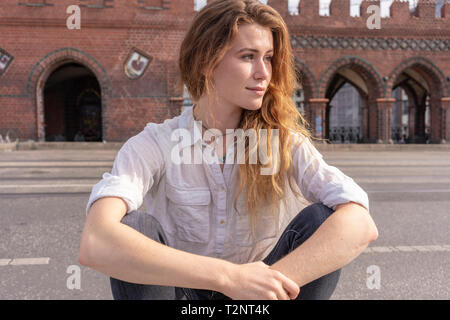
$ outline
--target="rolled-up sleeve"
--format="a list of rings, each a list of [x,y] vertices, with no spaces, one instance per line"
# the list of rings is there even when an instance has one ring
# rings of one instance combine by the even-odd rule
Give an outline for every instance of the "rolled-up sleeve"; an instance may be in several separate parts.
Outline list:
[[[162,154],[153,138],[149,136],[148,132],[142,131],[141,133],[129,139],[121,148],[116,156],[111,173],[107,172],[103,173],[102,178],[98,183],[93,186],[86,208],[86,216],[92,204],[97,200],[104,197],[113,196],[122,198],[127,203],[127,213],[136,210],[142,205],[144,197],[157,179],[158,181],[164,164]]]
[[[300,189],[304,197],[313,203],[320,202],[332,209],[335,210],[337,205],[349,202],[354,202],[360,204],[369,210],[369,201],[367,193],[351,178],[345,175],[342,171],[335,167],[327,164],[323,159],[323,157],[319,152],[312,144],[310,140],[305,138],[294,135],[297,144],[294,144],[293,155],[293,166],[295,178]]]

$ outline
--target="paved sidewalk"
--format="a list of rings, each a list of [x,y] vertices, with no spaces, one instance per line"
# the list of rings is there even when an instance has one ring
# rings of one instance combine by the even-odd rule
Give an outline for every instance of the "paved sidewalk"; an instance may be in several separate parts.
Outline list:
[[[124,142],[37,142],[29,140],[24,142],[5,144],[0,144],[0,151],[33,150],[44,150],[48,149],[69,150],[119,150]],[[319,151],[400,151],[450,151],[450,143],[442,144],[325,144],[314,141],[314,144]]]

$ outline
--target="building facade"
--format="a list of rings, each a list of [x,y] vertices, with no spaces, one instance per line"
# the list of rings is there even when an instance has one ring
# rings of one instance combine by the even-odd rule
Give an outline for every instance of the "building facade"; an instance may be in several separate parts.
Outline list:
[[[0,8],[0,136],[12,135],[22,140],[49,141],[124,141],[141,131],[148,122],[160,122],[177,115],[190,104],[182,86],[178,81],[177,62],[179,47],[189,24],[207,0],[1,0]],[[308,121],[315,136],[333,141],[333,129],[340,126],[333,121],[335,96],[350,85],[359,95],[355,103],[349,103],[355,111],[348,112],[352,121],[360,123],[358,133],[352,132],[352,142],[379,143],[392,143],[399,134],[411,143],[448,143],[450,139],[450,2],[442,3],[437,7],[435,1],[419,0],[412,11],[408,2],[393,1],[387,15],[379,19],[375,7],[380,7],[380,1],[359,1],[359,15],[352,1],[334,0],[324,8],[322,1],[261,0],[274,8],[284,17],[289,28],[301,88],[292,96]],[[396,102],[400,99],[406,100],[407,126],[399,124]],[[395,91],[402,89],[407,98],[399,98]]]

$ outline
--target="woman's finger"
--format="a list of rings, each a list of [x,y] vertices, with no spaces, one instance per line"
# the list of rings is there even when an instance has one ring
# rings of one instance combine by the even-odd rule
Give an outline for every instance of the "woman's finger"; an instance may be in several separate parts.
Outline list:
[[[300,291],[300,288],[297,283],[286,276],[280,272],[279,271],[279,275],[281,279],[283,286],[284,289],[288,292],[289,296],[291,299],[295,299],[298,295]]]

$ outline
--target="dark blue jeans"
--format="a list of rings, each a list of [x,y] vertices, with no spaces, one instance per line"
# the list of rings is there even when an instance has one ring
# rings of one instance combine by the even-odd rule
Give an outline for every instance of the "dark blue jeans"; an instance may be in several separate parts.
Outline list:
[[[266,265],[271,265],[295,249],[308,239],[333,212],[333,210],[320,203],[316,203],[305,208],[295,217],[286,228],[274,248],[263,261]],[[136,284],[122,281],[114,278],[110,278],[112,292],[114,299],[151,300],[163,299],[164,300],[182,299],[195,300],[226,300],[230,298],[217,291],[173,287]],[[301,287],[300,293],[296,299],[299,300],[326,300],[330,298],[336,287],[340,276],[341,268],[311,282]],[[122,222],[132,227],[156,241],[164,244],[167,243],[162,229],[158,222],[151,216],[142,212],[133,211],[123,217]]]

